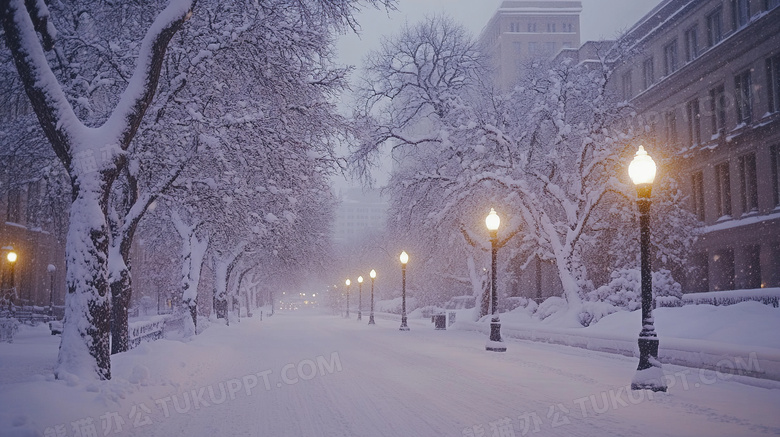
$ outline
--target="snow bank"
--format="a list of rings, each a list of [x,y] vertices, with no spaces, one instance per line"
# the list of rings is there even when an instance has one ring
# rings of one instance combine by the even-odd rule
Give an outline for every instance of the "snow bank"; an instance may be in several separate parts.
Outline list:
[[[745,302],[729,306],[695,305],[672,308],[659,308],[654,310],[655,328],[659,338],[659,362],[714,370],[727,374],[737,374],[780,381],[780,338],[777,334],[780,329],[780,310],[757,302]],[[592,350],[639,357],[637,339],[641,326],[641,311],[620,311],[606,316],[598,322],[586,328],[576,328],[550,323],[550,319],[541,321],[521,311],[501,314],[503,337],[559,344]],[[452,326],[456,329],[474,330],[488,334],[490,327],[488,322],[469,322],[461,319]]]

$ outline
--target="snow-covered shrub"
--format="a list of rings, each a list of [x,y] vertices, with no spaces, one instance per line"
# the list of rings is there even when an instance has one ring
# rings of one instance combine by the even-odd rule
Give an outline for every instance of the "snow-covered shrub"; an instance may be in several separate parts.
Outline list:
[[[621,310],[621,309],[608,302],[598,301],[588,301],[583,303],[582,310],[578,315],[579,320],[582,325],[586,327],[597,322],[603,317]]]
[[[548,298],[537,306],[535,314],[541,320],[543,320],[559,311],[564,310],[568,307],[567,303],[565,299],[559,296],[553,296]]]
[[[379,301],[375,302],[375,310],[378,312],[384,312],[389,313],[400,314],[402,310],[402,297],[392,299]],[[406,302],[406,306],[407,314],[417,307],[417,302],[415,298],[411,297],[407,297]]]
[[[616,307],[632,311],[641,308],[641,272],[637,269],[622,269],[612,273],[610,282],[588,293],[587,300],[591,302],[606,302]],[[654,300],[663,302],[663,306],[681,306],[682,290],[680,284],[674,280],[669,270],[664,269],[652,273],[652,288]]]
[[[499,303],[498,308],[500,313],[508,312],[520,307],[527,308],[530,302],[534,302],[530,299],[525,297],[518,297],[506,297],[502,299],[499,299]]]
[[[13,318],[0,318],[0,341],[11,343],[13,342],[13,338],[18,329],[19,325],[18,321]]]

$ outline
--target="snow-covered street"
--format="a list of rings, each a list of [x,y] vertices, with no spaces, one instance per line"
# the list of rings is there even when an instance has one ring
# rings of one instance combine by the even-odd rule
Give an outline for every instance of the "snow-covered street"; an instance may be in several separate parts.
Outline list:
[[[532,434],[570,436],[736,436],[780,434],[780,388],[768,389],[743,383],[750,380],[703,370],[665,365],[670,388],[666,394],[627,390],[636,366],[636,359],[564,346],[509,340],[507,353],[492,353],[484,351],[485,337],[479,333],[454,330],[436,331],[426,319],[410,320],[411,332],[398,331],[398,321],[378,318],[376,326],[367,326],[367,316],[360,322],[313,312],[278,312],[274,317],[243,319],[229,327],[214,325],[188,343],[167,339],[145,344],[113,358],[114,380],[101,382],[55,381],[51,376],[19,375],[0,384],[0,435],[88,436],[93,435],[176,436],[515,436]],[[0,344],[0,361],[4,370],[18,367],[12,360],[21,348],[37,352],[37,360],[56,358],[56,343],[34,335],[42,330],[26,328],[15,344]],[[41,371],[28,361],[32,373]],[[760,381],[766,387],[776,383]]]

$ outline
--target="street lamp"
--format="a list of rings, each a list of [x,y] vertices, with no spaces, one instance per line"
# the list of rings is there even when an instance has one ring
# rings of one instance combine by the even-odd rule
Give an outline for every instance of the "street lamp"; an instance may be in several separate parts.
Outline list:
[[[371,279],[371,302],[370,315],[368,324],[370,325],[374,325],[375,324],[374,315],[374,281],[376,277],[376,272],[373,268],[369,274],[369,275]]]
[[[349,288],[351,283],[350,279],[346,279],[345,283],[346,285],[346,318],[349,318]]]
[[[53,291],[54,277],[56,269],[56,268],[57,267],[52,264],[47,265],[47,269],[50,274],[50,299],[49,312],[49,316],[53,316]]]
[[[9,273],[10,277],[9,286],[10,284],[9,291],[10,296],[9,299],[9,306],[11,311],[14,312],[14,301],[16,293],[15,286],[15,271],[14,267],[18,257],[17,253],[14,251],[13,246],[6,246],[1,249],[7,251],[6,258],[9,264]],[[0,289],[2,286],[0,284]]]
[[[486,346],[486,351],[505,352],[506,348],[501,337],[500,329],[501,325],[497,308],[498,303],[496,275],[497,267],[496,258],[498,246],[497,231],[500,224],[500,218],[492,207],[485,221],[487,227],[490,233],[491,249],[491,266],[492,270],[491,277],[491,313],[492,315],[490,336]]]
[[[409,331],[410,329],[407,324],[406,301],[406,265],[408,262],[409,258],[408,254],[404,250],[400,255],[400,260],[402,267],[402,314],[401,325],[399,329],[402,331]]]
[[[656,172],[656,164],[640,145],[628,169],[629,175],[637,190],[637,204],[639,212],[640,228],[641,262],[641,291],[642,313],[642,328],[638,340],[640,355],[637,371],[631,383],[631,390],[648,389],[654,391],[663,391],[667,389],[661,364],[657,359],[658,349],[658,339],[654,329],[654,322],[652,314],[652,287],[651,264],[649,251],[650,247],[650,220],[651,192]]]
[[[359,275],[358,279],[359,287],[359,303],[358,316],[357,320],[359,321],[362,320],[362,289],[363,277]]]

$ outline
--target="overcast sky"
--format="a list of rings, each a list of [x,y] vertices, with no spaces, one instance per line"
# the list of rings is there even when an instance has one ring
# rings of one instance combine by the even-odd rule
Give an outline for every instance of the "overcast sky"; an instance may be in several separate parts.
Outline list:
[[[367,9],[357,16],[358,21],[362,28],[360,35],[350,34],[341,37],[338,44],[339,60],[342,64],[356,66],[357,70],[354,74],[359,75],[363,57],[370,51],[378,48],[382,37],[390,37],[397,34],[405,21],[413,24],[424,19],[426,15],[445,12],[468,28],[474,36],[478,36],[503,0],[398,0],[398,11],[389,13],[383,10]],[[581,25],[581,41],[612,39],[636,22],[658,4],[662,0],[582,0],[583,8],[580,19]],[[376,171],[375,176],[379,185],[386,183],[389,164],[386,168]],[[340,177],[336,177],[334,182],[338,188],[351,185]]]
[[[382,36],[391,36],[397,33],[401,25],[406,21],[413,24],[424,19],[426,15],[445,12],[464,25],[476,36],[496,11],[502,0],[398,0],[398,11],[389,13],[372,9],[365,11],[357,16],[362,29],[360,36],[352,34],[341,37],[338,46],[341,63],[359,67],[365,54],[370,50],[377,48]],[[614,38],[620,30],[625,29],[633,24],[658,4],[661,0],[581,0],[583,5],[581,16],[581,35],[582,41]]]

